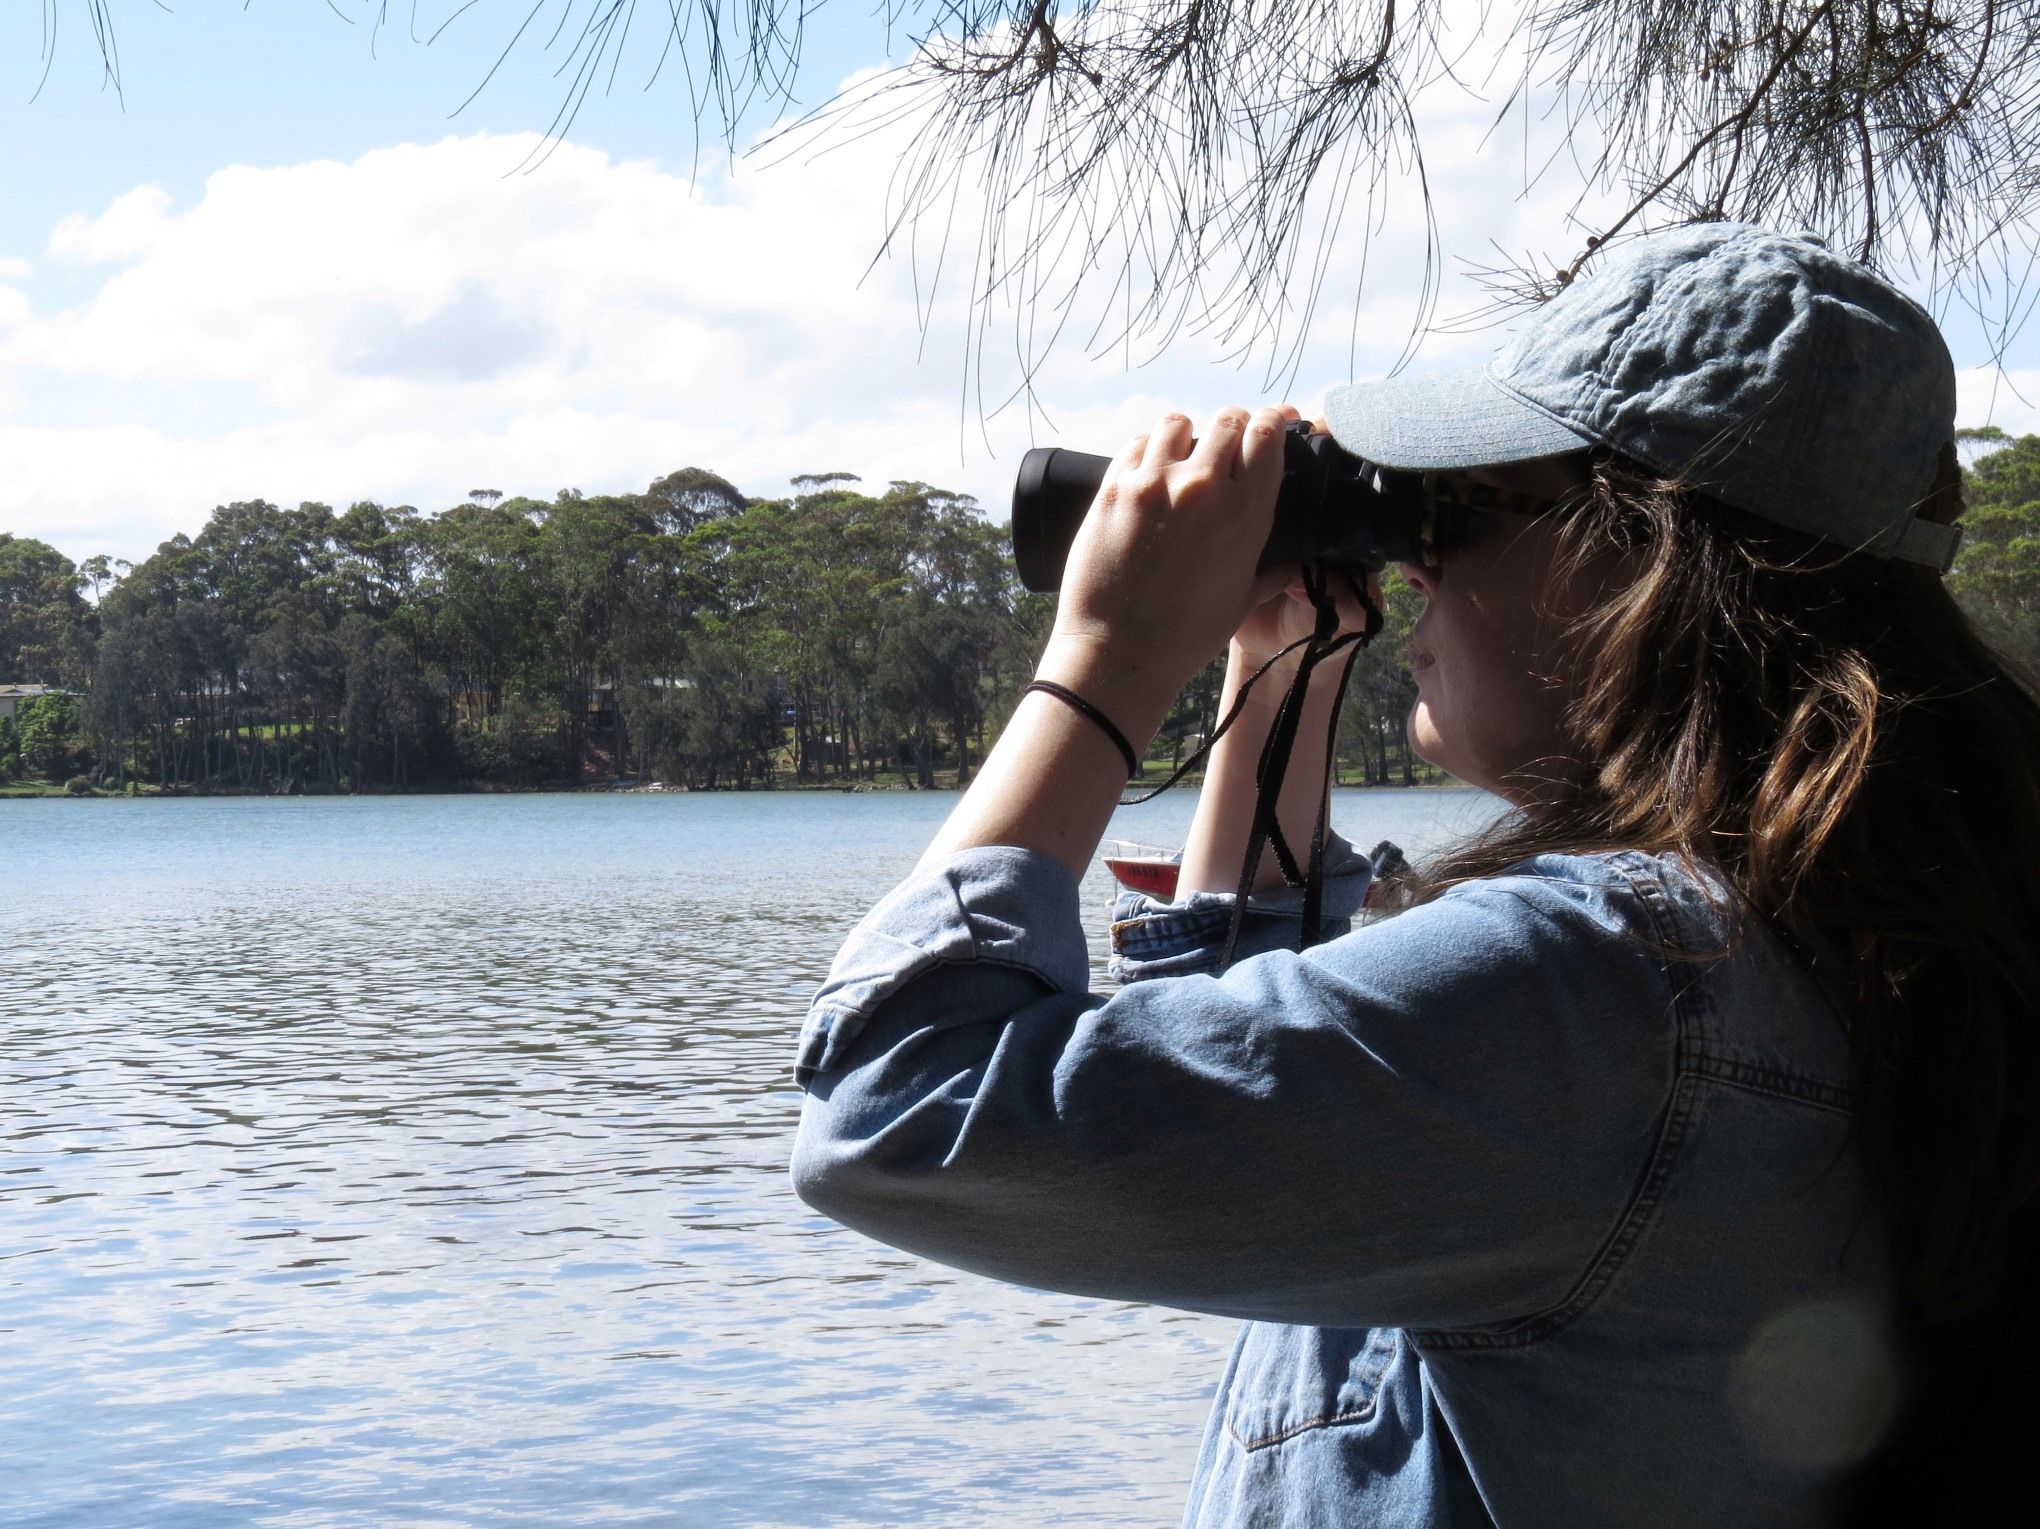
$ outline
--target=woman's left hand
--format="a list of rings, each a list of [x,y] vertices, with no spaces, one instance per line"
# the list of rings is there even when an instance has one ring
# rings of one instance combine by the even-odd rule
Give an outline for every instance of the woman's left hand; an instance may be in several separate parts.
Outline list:
[[[1115,459],[1070,550],[1053,630],[1038,671],[1101,704],[1137,742],[1156,727],[1181,688],[1224,644],[1257,597],[1257,555],[1266,542],[1283,471],[1287,414],[1274,408],[1249,411],[1222,409],[1199,436],[1183,414],[1167,415]]]

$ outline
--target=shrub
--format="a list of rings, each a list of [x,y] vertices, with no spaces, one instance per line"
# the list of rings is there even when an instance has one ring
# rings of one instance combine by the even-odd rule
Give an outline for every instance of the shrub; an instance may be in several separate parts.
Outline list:
[[[72,796],[83,796],[90,795],[93,789],[93,784],[89,777],[82,775],[72,777],[65,782],[65,791]]]
[[[500,714],[483,727],[462,726],[456,730],[454,740],[460,775],[466,779],[506,785],[542,786],[559,784],[568,774],[561,719],[556,710],[533,705],[519,696],[508,697]]]
[[[53,781],[64,777],[83,762],[73,756],[78,741],[76,707],[72,696],[50,693],[25,699],[18,707],[15,719],[21,764],[26,774]]]

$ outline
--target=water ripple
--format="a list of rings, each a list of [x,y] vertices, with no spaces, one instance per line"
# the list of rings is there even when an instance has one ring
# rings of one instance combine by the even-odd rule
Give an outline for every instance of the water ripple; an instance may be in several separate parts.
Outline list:
[[[11,956],[0,1018],[0,1519],[11,1525],[946,1524],[999,1521],[1113,1525],[1173,1522],[1229,1328],[1204,1318],[1008,1289],[880,1248],[811,1215],[789,1194],[784,1161],[799,1103],[786,1069],[801,1008],[851,921],[910,864],[950,801],[937,797],[570,797],[293,802],[8,803],[0,806],[0,944]]]

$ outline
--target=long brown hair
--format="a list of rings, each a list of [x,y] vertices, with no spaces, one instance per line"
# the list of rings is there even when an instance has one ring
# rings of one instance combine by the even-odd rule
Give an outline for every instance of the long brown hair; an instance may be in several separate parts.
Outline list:
[[[1984,1297],[1995,1280],[2010,1216],[2033,1192],[2040,1155],[2040,954],[2040,707],[2032,682],[1988,649],[1933,571],[1849,554],[1777,528],[1613,458],[1595,462],[1591,491],[1562,517],[1560,566],[1585,567],[1618,553],[1628,576],[1610,582],[1576,630],[1579,671],[1567,719],[1572,762],[1549,804],[1451,852],[1416,885],[1415,901],[1541,853],[1642,849],[1714,868],[1747,909],[1849,999],[1858,1136],[1894,1210],[1898,1264],[1926,1311],[1956,1312]],[[1951,522],[1960,512],[1960,475],[1951,446],[1925,514]]]

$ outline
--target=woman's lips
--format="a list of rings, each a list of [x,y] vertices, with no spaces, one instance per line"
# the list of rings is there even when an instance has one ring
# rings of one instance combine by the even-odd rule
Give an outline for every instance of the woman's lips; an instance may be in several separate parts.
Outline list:
[[[1435,662],[1434,656],[1425,650],[1419,649],[1414,652],[1412,668],[1413,673],[1421,672],[1432,666]]]

